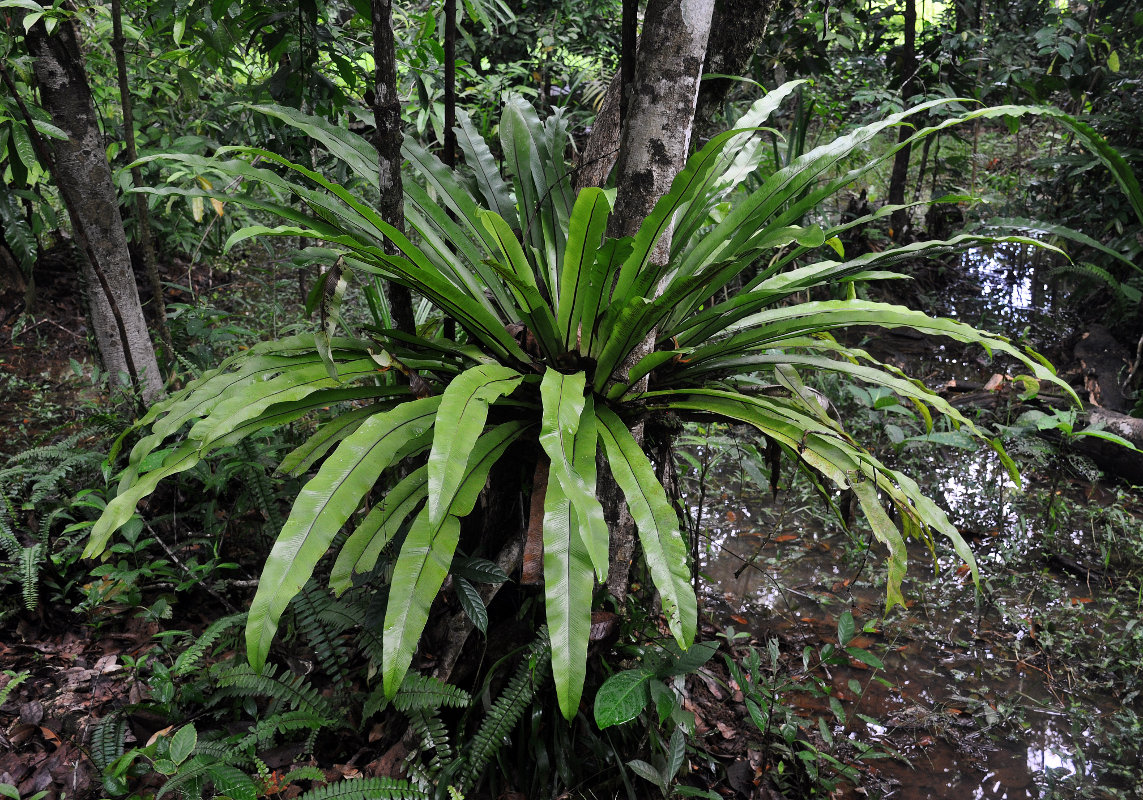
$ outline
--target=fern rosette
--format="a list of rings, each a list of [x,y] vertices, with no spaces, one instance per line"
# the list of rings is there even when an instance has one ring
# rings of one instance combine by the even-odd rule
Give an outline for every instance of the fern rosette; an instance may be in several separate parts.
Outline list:
[[[252,236],[304,236],[322,243],[308,253],[366,284],[381,278],[407,286],[460,326],[455,340],[376,327],[366,339],[338,337],[330,324],[312,335],[265,343],[232,359],[151,410],[135,428],[146,433],[133,448],[116,497],[94,529],[86,554],[97,555],[159,480],[190,467],[222,445],[325,408],[340,409],[282,464],[299,476],[321,462],[300,492],[263,570],[247,626],[248,657],[256,671],[263,668],[281,616],[343,530],[349,529],[332,566],[332,588],[339,592],[373,568],[384,547],[398,547],[384,620],[381,673],[388,697],[400,688],[435,599],[455,561],[462,519],[471,513],[493,465],[513,446],[526,444],[550,465],[543,512],[545,606],[557,696],[565,717],[576,715],[584,686],[592,600],[609,567],[609,531],[597,493],[596,459],[604,460],[627,502],[671,634],[684,650],[696,637],[697,606],[677,511],[630,428],[650,417],[717,418],[749,425],[806,468],[854,492],[877,538],[888,548],[887,603],[899,603],[906,567],[905,538],[943,536],[977,576],[972,553],[942,512],[908,477],[887,467],[850,437],[802,375],[823,372],[886,388],[913,403],[930,422],[933,412],[976,433],[973,423],[923,384],[832,337],[830,332],[856,326],[905,327],[978,345],[1016,360],[1037,381],[1061,383],[1043,360],[1000,337],[894,305],[856,300],[855,283],[900,276],[886,270],[895,262],[1018,237],[959,236],[846,259],[837,236],[893,209],[830,228],[804,222],[822,203],[893,155],[899,144],[856,168],[842,168],[872,138],[941,103],[933,101],[861,127],[779,169],[770,169],[761,126],[796,88],[794,82],[757,101],[735,129],[715,137],[694,155],[633,237],[606,237],[613,197],[593,187],[574,194],[564,162],[568,125],[558,113],[543,121],[519,97],[508,100],[498,132],[510,181],[462,113],[458,135],[468,171],[451,171],[413,140],[403,150],[418,179],[406,182],[407,237],[340,184],[261,148],[229,148],[215,159],[166,155],[195,172],[261,185],[268,193],[233,196],[169,186],[148,191],[215,197],[271,213],[286,224],[246,228],[230,237],[229,246]],[[257,107],[314,137],[364,185],[376,188],[375,152],[365,140],[291,109]],[[1040,111],[1008,106],[971,112],[913,133],[910,142],[966,119]],[[428,394],[388,384],[381,373],[393,365],[416,375]],[[671,228],[669,258],[658,264],[652,252]],[[792,302],[815,289],[842,299]],[[421,463],[391,478],[403,460],[420,457]]]

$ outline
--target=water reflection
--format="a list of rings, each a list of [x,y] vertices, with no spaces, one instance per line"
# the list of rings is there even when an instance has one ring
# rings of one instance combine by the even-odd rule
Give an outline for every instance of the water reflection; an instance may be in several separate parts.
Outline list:
[[[1049,602],[1034,589],[1024,598],[1007,598],[1005,608],[985,610],[951,554],[940,558],[935,575],[923,577],[925,554],[920,547],[912,555],[907,595],[916,602],[884,623],[872,649],[885,661],[888,686],[866,681],[868,674],[837,668],[831,676],[839,691],[855,676],[868,686],[860,704],[871,711],[876,723],[853,721],[845,735],[887,743],[908,757],[912,766],[885,759],[869,769],[895,786],[885,797],[1011,800],[1040,797],[1042,788],[1066,776],[1092,776],[1096,769],[1082,754],[1094,750],[1091,731],[1068,725],[1061,701],[1044,684],[1042,672],[1023,662],[1036,648],[1030,626],[1021,619],[1048,602],[1064,603],[1065,591]],[[798,650],[805,643],[830,641],[840,609],[849,608],[865,619],[876,619],[883,607],[883,588],[858,577],[882,570],[883,554],[874,550],[864,561],[842,562],[837,553],[852,549],[837,528],[802,509],[784,508],[785,496],[773,502],[760,486],[743,486],[740,474],[725,480],[715,468],[710,479],[727,492],[707,510],[702,570],[709,579],[708,607],[722,608],[722,618],[746,627],[763,640],[775,634]],[[1046,532],[1036,516],[1019,507],[1019,490],[994,453],[948,450],[931,461],[929,491],[969,541],[985,573],[1000,574],[1012,562],[1025,562],[1041,549]],[[965,256],[953,290],[942,293],[937,313],[995,329],[995,322],[1043,350],[1045,342],[1059,343],[1066,323],[1053,308],[1053,289],[1046,278],[1051,264],[1018,245],[1003,245],[990,252],[976,251]],[[939,348],[936,380],[948,380],[941,370],[951,366],[959,378],[986,380],[993,368],[987,361],[967,360],[957,348]],[[1083,531],[1055,532],[1079,542]],[[1090,714],[1103,713],[1094,703]],[[931,345],[922,341],[916,353]]]

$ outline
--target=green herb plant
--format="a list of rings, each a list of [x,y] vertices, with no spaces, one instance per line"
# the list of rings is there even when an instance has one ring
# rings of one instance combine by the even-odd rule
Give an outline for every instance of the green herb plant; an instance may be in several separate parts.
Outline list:
[[[520,98],[508,99],[498,131],[510,180],[503,178],[486,142],[460,128],[467,169],[453,172],[412,140],[403,149],[417,179],[406,181],[406,237],[342,185],[265,148],[222,148],[214,159],[178,154],[165,157],[220,186],[240,177],[246,186],[233,194],[175,185],[149,190],[160,195],[191,194],[245,204],[285,223],[251,226],[230,236],[228,246],[255,236],[304,236],[321,244],[306,251],[326,264],[318,331],[254,345],[156,405],[130,431],[140,434],[119,481],[118,492],[92,531],[85,554],[98,557],[158,482],[194,466],[223,446],[314,413],[328,420],[278,467],[284,474],[308,476],[265,564],[247,622],[247,655],[256,672],[264,667],[282,615],[331,547],[337,550],[328,583],[339,594],[372,569],[384,547],[398,548],[384,615],[381,678],[387,697],[396,695],[458,548],[462,520],[471,513],[493,465],[510,451],[551,464],[544,508],[544,593],[556,692],[564,716],[576,715],[584,686],[593,591],[609,570],[609,533],[596,492],[596,457],[604,457],[629,506],[669,630],[681,650],[692,646],[698,609],[676,512],[630,426],[712,416],[753,426],[791,459],[853,493],[888,555],[887,603],[901,604],[907,537],[943,536],[977,575],[972,553],[942,512],[909,477],[886,466],[849,436],[800,373],[831,372],[894,391],[929,419],[932,411],[973,432],[973,423],[923,384],[834,339],[830,332],[855,326],[905,327],[980,346],[1016,361],[1035,381],[1062,383],[1042,359],[998,336],[898,306],[856,299],[856,282],[900,276],[885,269],[896,262],[998,239],[966,235],[846,259],[837,236],[872,217],[834,226],[803,223],[828,199],[892,156],[898,144],[852,168],[866,143],[943,101],[926,103],[855,129],[771,172],[761,126],[796,86],[789,83],[755,103],[734,130],[718,135],[694,154],[632,238],[605,236],[613,199],[606,190],[590,188],[574,195],[566,165],[567,123],[558,112],[543,121]],[[340,307],[351,279],[366,284],[368,300],[380,278],[408,286],[458,325],[456,340],[440,337],[434,324],[413,335],[375,326],[340,336]],[[356,182],[376,187],[376,154],[367,142],[324,120],[274,105],[257,109],[301,129],[344,163]],[[1051,113],[1038,107],[979,109],[914,132],[910,141],[976,118]],[[668,260],[656,265],[651,253],[670,220],[675,223]],[[839,290],[842,299],[793,302],[817,289]],[[415,375],[418,392],[390,380],[395,370]],[[632,359],[648,336],[656,343],[651,353]]]

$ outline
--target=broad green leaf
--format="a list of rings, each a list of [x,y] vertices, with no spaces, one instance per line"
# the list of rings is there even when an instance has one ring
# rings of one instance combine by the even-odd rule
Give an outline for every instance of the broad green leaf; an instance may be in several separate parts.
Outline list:
[[[669,786],[669,779],[658,771],[653,765],[639,759],[633,759],[625,763],[629,768],[641,777],[656,785],[666,796]]]
[[[580,533],[600,581],[606,580],[609,564],[609,534],[601,505],[595,496],[595,475],[582,475],[574,466],[572,460],[576,451],[575,442],[585,410],[585,374],[581,372],[568,376],[548,367],[541,382],[542,417],[539,441],[550,461],[550,479],[558,481],[576,513]]]
[[[456,130],[458,144],[464,154],[466,164],[471,168],[476,179],[477,185],[486,202],[489,209],[497,213],[513,227],[520,229],[519,218],[510,189],[500,174],[499,167],[487,144],[473,125],[469,116],[463,109],[457,109],[457,119],[459,126]]]
[[[515,277],[511,284],[521,309],[525,312],[530,329],[547,354],[556,356],[562,352],[556,332],[556,321],[549,306],[542,298],[534,269],[527,259],[519,242],[503,218],[491,211],[482,211],[479,219],[494,238],[510,270],[506,277]]]
[[[645,669],[624,670],[608,678],[597,692],[594,705],[594,715],[597,726],[601,729],[631,721],[645,708],[649,700],[647,684],[653,677],[652,671]]]
[[[1094,249],[1119,261],[1126,264],[1136,271],[1143,271],[1136,263],[1122,253],[1107,246],[1095,239],[1081,232],[1066,226],[1057,225],[1024,218],[995,218],[987,221],[988,227],[1007,228],[1013,228],[1042,233],[1063,238]]]
[[[900,532],[879,501],[876,483],[869,481],[857,480],[850,483],[850,487],[856,496],[876,538],[889,549],[888,572],[886,584],[887,600],[886,611],[891,610],[894,605],[905,605],[901,590],[901,584],[906,573],[907,554],[904,541]]]
[[[673,180],[670,189],[661,197],[641,224],[633,240],[633,249],[620,268],[613,296],[618,302],[626,302],[629,297],[647,296],[647,289],[654,289],[666,265],[651,265],[650,260],[657,242],[671,227],[675,212],[683,205],[708,187],[719,153],[738,132],[728,131],[714,137],[689,159]]]
[[[696,643],[686,650],[669,648],[671,659],[663,664],[655,673],[660,677],[671,677],[691,674],[705,665],[718,651],[719,647],[717,642],[709,641]]]
[[[686,751],[686,741],[683,728],[679,725],[672,735],[667,750],[667,761],[663,773],[668,782],[676,776],[684,763]]]
[[[363,180],[376,189],[379,183],[378,160],[377,151],[367,139],[340,126],[333,125],[323,118],[305,114],[293,108],[270,104],[249,106],[257,111],[280,119],[318,141],[332,154],[346,163],[357,177]]]
[[[382,672],[386,697],[392,698],[398,690],[411,662],[414,649],[427,621],[429,609],[449,570],[459,537],[460,518],[470,513],[493,465],[525,428],[522,422],[509,422],[498,426],[480,438],[469,459],[469,471],[455,495],[451,506],[438,525],[431,523],[427,508],[417,514],[394,567],[384,622]]]
[[[408,670],[416,644],[427,621],[429,609],[446,576],[459,538],[460,520],[452,515],[446,515],[439,525],[431,525],[425,509],[415,519],[394,567],[383,633],[383,681],[386,694],[391,700]]]
[[[384,547],[396,534],[404,522],[427,497],[427,467],[420,467],[404,478],[394,487],[370,511],[346,541],[339,552],[330,574],[330,588],[339,595],[351,587],[353,575],[370,571]]]
[[[250,608],[246,635],[248,657],[253,668],[259,671],[264,664],[281,615],[290,601],[310,578],[318,561],[326,552],[334,537],[405,444],[428,430],[434,421],[440,397],[430,397],[408,402],[388,412],[371,417],[340,444],[301,491],[262,571],[257,592]]]
[[[862,485],[867,499],[877,500],[878,491],[886,495],[896,506],[904,521],[923,533],[925,528],[936,530],[949,540],[958,556],[971,568],[974,580],[979,581],[977,567],[972,552],[941,509],[924,495],[915,481],[904,474],[886,467],[869,454],[860,450],[831,430],[822,428],[816,420],[805,416],[779,398],[743,395],[722,390],[696,389],[683,392],[656,391],[645,394],[648,411],[671,410],[680,413],[712,414],[750,424],[784,447],[787,451],[840,487]],[[875,533],[879,530],[890,550],[889,590],[900,600],[900,580],[904,575],[905,557],[901,535],[888,519],[883,508],[878,504],[880,512]]]
[[[855,633],[855,622],[851,611],[846,610],[839,614],[837,632],[839,644],[844,647],[851,641]]]
[[[193,723],[182,726],[173,736],[170,741],[169,758],[177,764],[181,764],[190,756],[197,744],[197,731]]]
[[[545,491],[543,526],[545,610],[552,650],[552,666],[561,713],[570,721],[578,712],[586,671],[594,577],[593,566],[575,508],[558,480],[549,480]],[[589,475],[594,483],[596,442],[594,409],[590,396],[587,400],[574,443],[573,464],[580,473]]]
[[[583,314],[583,306],[592,293],[590,287],[596,255],[606,228],[611,208],[605,193],[601,189],[590,187],[582,190],[576,200],[571,217],[567,245],[562,263],[557,308],[557,330],[567,351],[577,349],[578,330]],[[594,294],[598,296],[603,287],[596,287]]]
[[[647,565],[662,601],[662,607],[672,634],[680,646],[685,649],[692,645],[697,627],[697,603],[687,562],[687,547],[679,530],[677,513],[655,475],[653,467],[624,423],[608,408],[601,406],[595,410],[600,423],[599,431],[613,476],[623,493],[637,528]]]
[[[449,507],[465,473],[470,453],[485,425],[489,404],[498,398],[511,393],[523,381],[523,376],[515,370],[499,365],[480,365],[467,370],[451,382],[446,388],[438,409],[435,429],[440,435],[435,435],[428,463],[428,511],[432,524],[439,524]]]
[[[200,458],[196,442],[185,442],[165,458],[163,466],[142,476],[125,491],[121,491],[116,497],[109,502],[92,529],[89,540],[82,555],[85,559],[99,556],[104,553],[110,536],[131,518],[139,501],[144,497],[152,493],[162,479],[189,469],[199,462]]]
[[[50,138],[67,141],[68,137],[67,133],[58,127],[50,123],[43,120],[33,120],[34,127],[42,134]]]
[[[464,612],[482,634],[487,634],[488,614],[482,598],[478,590],[470,583],[462,577],[454,576],[454,583],[457,598]]]
[[[606,302],[617,271],[631,252],[632,240],[627,237],[620,239],[607,239],[597,251],[582,303],[580,322],[582,333],[577,349],[582,354],[595,352],[597,334],[604,341],[607,337],[608,331],[598,331],[604,315]]]
[[[299,400],[321,389],[335,388],[346,382],[375,376],[380,371],[371,358],[334,363],[337,379],[329,377],[326,361],[322,360],[302,368],[291,370],[269,380],[245,383],[243,391],[216,404],[209,416],[202,419],[191,428],[188,438],[198,442],[201,448],[205,448],[240,424],[259,415],[271,405]]]
[[[1031,352],[1022,352],[1004,338],[982,332],[962,323],[942,318],[935,318],[901,306],[859,301],[815,301],[763,311],[745,318],[729,329],[730,337],[697,348],[692,357],[694,361],[739,350],[745,347],[761,349],[787,337],[814,334],[845,327],[868,325],[888,328],[908,327],[923,333],[948,337],[961,342],[981,345],[989,352],[1000,351],[1020,361],[1040,380],[1055,384],[1071,397],[1078,400],[1070,386],[1060,379]]]
[[[349,435],[367,418],[379,410],[374,407],[365,407],[342,412],[324,424],[301,445],[289,453],[280,463],[277,469],[278,473],[295,477],[303,474],[317,460],[326,454],[329,449]]]
[[[846,647],[845,649],[849,656],[875,669],[884,669],[885,665],[877,656],[864,649],[855,647]]]

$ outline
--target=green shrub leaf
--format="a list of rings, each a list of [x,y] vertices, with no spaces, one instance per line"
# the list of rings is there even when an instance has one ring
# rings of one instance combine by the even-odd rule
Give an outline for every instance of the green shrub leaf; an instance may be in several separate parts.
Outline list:
[[[620,672],[608,678],[600,688],[597,693],[594,705],[594,715],[597,726],[601,729],[631,721],[645,708],[649,700],[647,684],[653,677],[653,672],[644,668]]]

